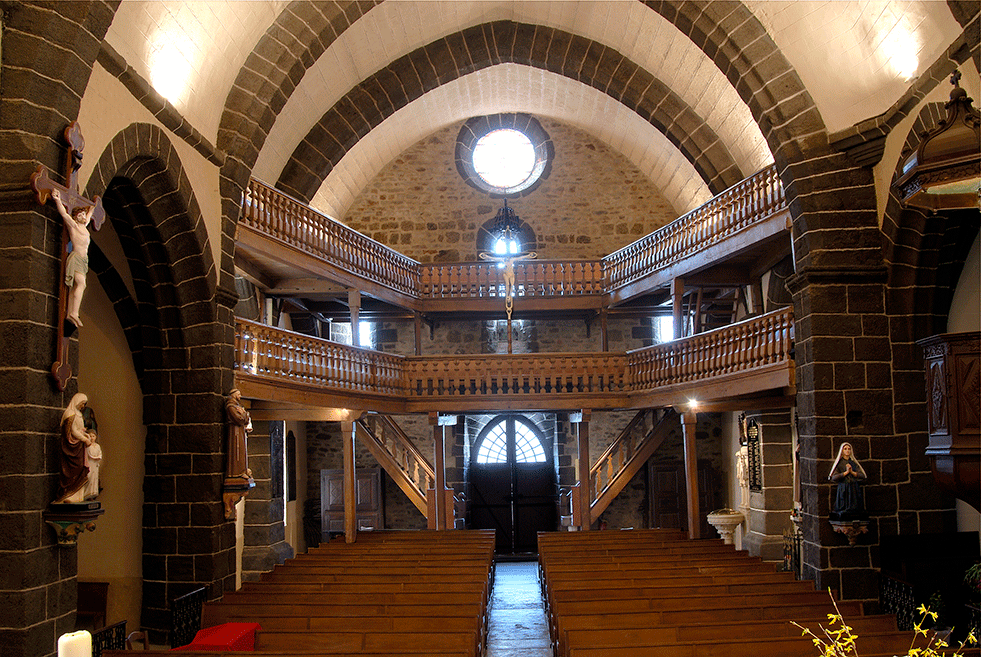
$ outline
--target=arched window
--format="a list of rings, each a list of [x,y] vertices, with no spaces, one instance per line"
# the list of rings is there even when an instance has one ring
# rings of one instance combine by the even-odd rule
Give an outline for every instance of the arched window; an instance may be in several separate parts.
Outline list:
[[[508,449],[509,429],[513,431],[514,457],[516,463],[541,463],[546,461],[546,454],[541,440],[533,428],[520,419],[509,423],[508,417],[502,417],[484,431],[484,435],[477,452],[477,463],[482,464],[504,463],[508,462]]]

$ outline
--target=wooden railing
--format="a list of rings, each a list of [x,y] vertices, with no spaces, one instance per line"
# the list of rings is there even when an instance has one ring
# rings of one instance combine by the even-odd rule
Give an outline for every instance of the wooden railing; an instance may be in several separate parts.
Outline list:
[[[676,263],[724,240],[765,219],[786,206],[785,196],[774,165],[737,184],[700,207],[649,235],[600,260],[575,261],[527,260],[514,262],[515,285],[514,294],[519,297],[566,297],[610,294],[651,273]],[[501,297],[504,293],[503,269],[491,262],[421,264],[361,234],[254,179],[246,189],[241,221],[243,225],[361,278],[410,298],[426,300],[467,298],[472,299]]]
[[[793,341],[793,315],[791,307],[787,307],[767,314],[755,317],[712,331],[682,339],[628,352],[628,387],[632,392],[653,389],[664,386],[691,383],[791,361]]]
[[[513,266],[515,278],[513,294],[517,297],[540,297],[600,295],[604,293],[602,261],[583,261],[569,262],[537,260],[516,261]],[[505,294],[504,269],[493,262],[475,263],[439,263],[419,265],[419,296],[424,299],[465,298],[502,298]]]
[[[242,372],[285,382],[306,384],[334,391],[360,393],[370,393],[399,396],[403,394],[403,357],[354,347],[292,332],[237,318],[236,327],[236,369]]]
[[[561,399],[575,395],[604,395],[625,400],[628,395],[670,386],[694,384],[771,366],[792,364],[793,320],[791,308],[785,308],[710,332],[626,353],[560,353],[411,356],[407,357],[356,348],[239,319],[236,326],[235,368],[242,373],[284,382],[306,384],[330,392],[367,394],[410,402],[485,399]]]
[[[613,479],[633,456],[636,451],[636,447],[644,440],[655,424],[655,409],[641,409],[590,468],[590,484],[591,500],[595,500],[603,491],[609,487]]]
[[[292,247],[375,283],[406,295],[418,296],[419,282],[419,263],[317,212],[306,205],[252,178],[245,192],[241,222],[249,228],[278,240]]]
[[[491,397],[541,397],[568,394],[621,393],[625,391],[626,355],[609,353],[540,353],[507,355],[492,354],[482,355],[453,355],[433,357],[406,357],[405,388],[409,398],[433,398],[486,396]]]
[[[660,229],[604,258],[605,292],[612,292],[650,273],[671,265],[721,241],[768,217],[786,205],[784,192],[774,165],[744,180],[692,211]]]
[[[427,511],[427,491],[435,486],[434,468],[421,453],[412,441],[389,416],[372,414],[357,422],[360,429],[359,435],[364,439],[376,458],[419,510],[425,515]]]

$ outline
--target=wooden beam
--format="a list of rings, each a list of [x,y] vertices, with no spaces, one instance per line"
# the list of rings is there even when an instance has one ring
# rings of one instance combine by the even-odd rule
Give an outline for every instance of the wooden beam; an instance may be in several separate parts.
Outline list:
[[[677,277],[672,280],[671,284],[672,310],[674,334],[674,339],[679,339],[684,336],[684,326],[682,319],[684,292],[685,283],[683,278]]]
[[[686,489],[688,525],[688,535],[691,540],[700,538],[700,515],[698,491],[696,445],[696,437],[697,413],[689,409],[681,414],[683,433]]]
[[[268,290],[268,294],[279,296],[301,296],[307,298],[324,298],[335,299],[341,303],[346,303],[349,288],[324,279],[310,278],[294,278],[279,281]]]
[[[250,414],[253,420],[260,421],[288,420],[337,422],[350,421],[356,421],[366,416],[366,411],[332,407],[308,407],[279,402],[254,401],[250,409]]]
[[[275,281],[262,270],[261,266],[241,252],[237,248],[234,265],[237,273],[261,290],[267,290],[275,285]]]
[[[446,503],[445,440],[447,426],[456,426],[457,416],[442,416],[436,413],[429,413],[429,422],[433,426],[434,452],[433,466],[435,479],[435,491],[433,509],[432,508],[434,518],[430,518],[428,524],[431,529],[442,530],[448,530],[446,516],[447,512]]]
[[[341,426],[343,449],[344,501],[344,513],[345,543],[352,543],[356,541],[357,528],[356,507],[357,502],[356,497],[355,433],[356,426],[353,421],[342,421]]]

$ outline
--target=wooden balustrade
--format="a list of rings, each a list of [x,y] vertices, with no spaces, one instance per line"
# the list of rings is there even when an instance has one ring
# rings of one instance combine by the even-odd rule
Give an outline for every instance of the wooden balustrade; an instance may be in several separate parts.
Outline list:
[[[236,369],[244,373],[280,380],[307,384],[332,390],[351,392],[366,392],[393,395],[403,394],[402,381],[402,357],[350,346],[275,328],[238,318],[236,325]]]
[[[716,244],[767,218],[787,205],[774,165],[746,179],[679,219],[601,260],[578,261],[528,260],[514,262],[514,297],[562,297],[608,295],[653,272],[665,268]],[[499,298],[505,295],[504,270],[494,262],[421,264],[341,224],[253,178],[245,193],[241,222],[246,227],[411,299],[430,300]]]
[[[751,318],[723,328],[682,339],[628,352],[628,368],[629,390],[636,391],[651,389],[663,386],[696,382],[728,375],[764,366],[790,362],[793,342],[793,311],[788,307],[767,314]]]
[[[585,354],[544,354],[486,355],[449,355],[433,357],[407,357],[405,361],[406,373],[405,378],[407,395],[411,398],[434,398],[479,396],[496,397],[543,397],[568,394],[620,393],[625,391],[625,355],[607,353]]]
[[[350,272],[354,272],[363,278],[408,296],[418,296],[419,282],[419,263],[378,242],[371,239],[316,211],[304,204],[252,178],[245,192],[240,223],[255,231],[276,239],[290,246]]]
[[[727,238],[764,219],[785,206],[786,202],[781,182],[773,165],[742,181],[693,211],[645,237],[604,258],[605,289],[608,293],[620,288],[654,271],[671,265]]]
[[[624,466],[633,456],[639,443],[647,436],[653,426],[655,410],[651,409],[641,409],[590,468],[590,484],[591,500],[595,500],[612,482],[614,477],[622,470]]]
[[[628,395],[673,385],[705,382],[768,366],[790,363],[793,338],[793,314],[788,307],[716,330],[626,353],[565,353],[401,356],[360,349],[243,320],[237,320],[235,367],[239,372],[264,378],[307,384],[329,391],[367,393],[405,401],[439,400],[446,401],[482,398],[540,399],[595,395],[625,402]]]
[[[373,414],[366,417],[362,422],[369,429],[368,434],[379,446],[390,454],[407,479],[411,481],[419,494],[425,500],[426,491],[435,486],[435,476],[433,467],[412,441],[404,432],[389,416]]]

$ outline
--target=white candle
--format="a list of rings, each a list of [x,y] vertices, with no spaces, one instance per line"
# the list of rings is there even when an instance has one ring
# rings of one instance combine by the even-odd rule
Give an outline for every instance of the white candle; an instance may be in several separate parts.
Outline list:
[[[58,641],[58,657],[92,657],[92,635],[86,629],[74,632],[65,634],[60,637]]]

